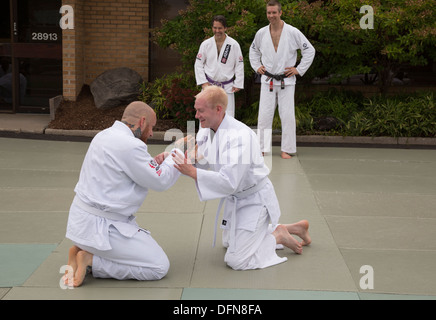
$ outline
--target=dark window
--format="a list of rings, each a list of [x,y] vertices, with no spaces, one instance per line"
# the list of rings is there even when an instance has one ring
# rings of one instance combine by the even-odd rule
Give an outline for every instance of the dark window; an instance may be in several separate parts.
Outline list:
[[[181,66],[181,58],[178,53],[171,49],[163,49],[152,42],[150,44],[150,72],[149,77],[150,81],[165,75],[177,71],[177,67]],[[150,0],[150,28],[161,27],[161,20],[164,19],[169,20],[177,16],[179,11],[187,8],[189,4],[189,0]]]
[[[38,0],[18,0],[18,26],[19,30],[18,37],[18,42],[33,43],[60,43],[62,39],[62,30],[60,27],[59,23],[61,16],[59,12],[61,5],[61,1],[56,0],[52,1]]]
[[[1,26],[0,37],[0,111],[17,112],[49,112],[49,99],[62,94],[62,30],[59,23],[61,16],[59,12],[62,4],[62,0],[1,0],[0,7],[0,22]]]

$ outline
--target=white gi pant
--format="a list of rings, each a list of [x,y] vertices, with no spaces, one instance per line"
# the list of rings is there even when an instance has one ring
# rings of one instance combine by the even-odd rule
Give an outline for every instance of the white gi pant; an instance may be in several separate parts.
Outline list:
[[[269,84],[262,83],[260,95],[258,121],[258,135],[262,152],[271,152],[272,140],[272,126],[276,105],[278,104],[279,115],[281,120],[282,133],[281,144],[281,151],[289,153],[296,153],[296,126],[294,100],[295,85],[286,85],[282,90],[280,85],[274,85],[271,93]]]
[[[269,224],[269,215],[267,209],[264,208],[259,218],[256,228],[253,232],[241,229],[236,229],[235,249],[233,253],[227,250],[224,259],[228,266],[235,270],[240,270],[261,269],[287,261],[286,257],[278,257],[275,250],[281,246],[277,246],[275,237],[271,234],[274,230],[271,224]],[[223,232],[222,237],[223,247],[229,248],[230,230],[226,229]]]
[[[228,102],[226,112],[229,115],[233,117],[235,117],[235,94],[233,93],[227,93],[228,98]]]
[[[130,238],[123,236],[112,224],[109,228],[109,238],[112,249],[103,251],[95,248],[75,243],[80,248],[93,254],[92,271],[93,277],[100,278],[112,278],[120,280],[132,279],[141,280],[161,280],[168,272],[170,265],[168,258],[163,250],[152,237],[148,231],[143,229],[138,229],[138,233]]]

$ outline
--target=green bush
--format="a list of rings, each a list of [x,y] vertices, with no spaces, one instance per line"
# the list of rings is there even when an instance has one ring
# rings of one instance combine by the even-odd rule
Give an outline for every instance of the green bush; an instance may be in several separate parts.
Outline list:
[[[436,137],[436,110],[434,93],[425,93],[388,97],[381,95],[370,98],[365,98],[361,94],[343,91],[331,90],[315,94],[313,98],[296,106],[297,131],[301,134],[317,134],[314,125],[315,119],[330,117],[337,119],[338,126],[323,134],[340,134],[346,136],[379,136],[402,137]]]
[[[436,115],[435,98],[433,93],[420,94],[404,97],[400,96],[387,98],[378,97],[369,99],[365,103],[365,108],[363,111],[356,113],[344,128],[343,135],[350,135],[388,136],[393,137],[436,137]]]
[[[340,91],[336,89],[331,89],[326,92],[318,92],[307,102],[305,107],[310,110],[314,117],[334,117],[343,122],[347,122],[349,118],[363,107],[362,103],[364,98],[362,94],[358,92],[346,91]]]
[[[199,91],[199,87],[195,86],[195,81],[192,74],[187,74],[173,73],[158,79],[151,83],[142,85],[142,92],[139,99],[145,102],[152,106],[156,113],[158,119],[172,119],[180,128],[185,128],[188,121],[195,119],[195,111],[194,106],[195,100],[195,96]]]
[[[390,96],[380,95],[370,98],[365,98],[361,93],[331,89],[325,92],[318,92],[311,98],[296,102],[295,112],[297,129],[297,135],[314,134],[356,136],[422,137],[436,137],[436,110],[434,93],[430,92],[406,95]],[[140,99],[153,107],[156,112],[158,119],[171,119],[181,128],[186,128],[187,121],[195,119],[195,95],[201,90],[196,85],[192,74],[185,74],[173,73],[148,84],[143,84]],[[248,107],[243,107],[237,110],[237,118],[249,126],[257,126],[259,100]],[[329,130],[321,131],[317,127],[317,120],[326,118],[334,118],[337,125]],[[273,130],[281,129],[281,124],[277,109],[273,121]]]

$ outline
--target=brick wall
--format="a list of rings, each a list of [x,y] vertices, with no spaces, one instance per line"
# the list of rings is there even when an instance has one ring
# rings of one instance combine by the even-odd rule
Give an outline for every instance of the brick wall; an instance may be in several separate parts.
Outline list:
[[[74,10],[74,18],[75,29],[67,29],[63,30],[63,39],[62,43],[63,49],[63,95],[66,100],[76,100],[77,95],[79,94],[84,82],[84,71],[83,48],[84,28],[83,1],[81,0],[63,0],[62,5],[67,4],[72,6]]]
[[[149,0],[63,0],[63,4],[73,5],[75,18],[75,30],[63,30],[64,98],[68,100],[75,100],[84,84],[90,84],[98,75],[107,70],[118,67],[128,67],[138,72],[144,80],[148,81],[149,39]]]

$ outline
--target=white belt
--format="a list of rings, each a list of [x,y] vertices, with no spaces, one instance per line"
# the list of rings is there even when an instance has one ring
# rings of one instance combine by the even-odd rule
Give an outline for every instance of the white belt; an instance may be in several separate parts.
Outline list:
[[[76,195],[74,199],[74,203],[79,207],[88,213],[105,218],[114,220],[127,222],[130,218],[129,216],[126,216],[119,213],[104,211],[90,205],[84,202]]]
[[[259,191],[266,185],[269,180],[268,178],[264,178],[264,179],[254,186],[250,187],[251,188],[245,190],[221,199],[216,213],[215,221],[214,234],[213,247],[215,247],[216,241],[216,237],[218,221],[221,209],[225,201],[229,198],[233,199],[234,203],[232,210],[230,230],[229,247],[229,252],[234,252],[236,244],[236,216],[237,200],[244,198],[255,193]]]

